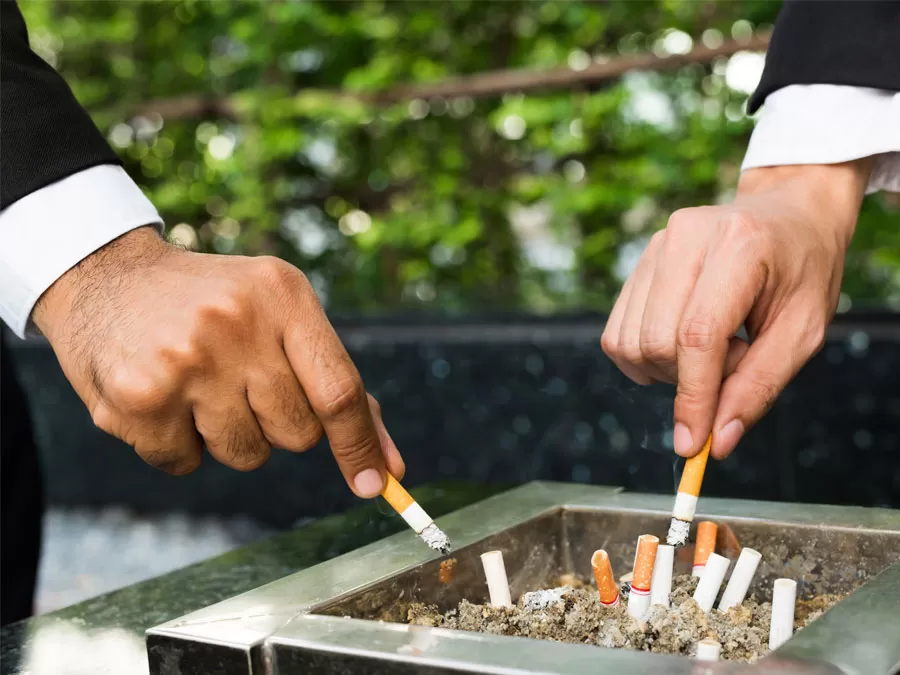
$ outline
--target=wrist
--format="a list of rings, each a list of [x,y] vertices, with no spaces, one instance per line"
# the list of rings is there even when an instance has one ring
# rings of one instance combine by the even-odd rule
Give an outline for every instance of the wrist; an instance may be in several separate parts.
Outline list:
[[[790,165],[754,168],[741,173],[736,196],[737,200],[757,201],[762,198],[769,202],[775,201],[793,210],[805,211],[810,222],[827,229],[836,237],[839,244],[845,249],[849,246],[869,178],[875,163],[875,156],[838,164],[808,165]]]
[[[125,278],[136,271],[156,263],[162,256],[175,249],[166,243],[155,226],[145,226],[127,232],[90,254],[56,280],[41,296],[35,305],[31,318],[38,330],[52,342],[75,311],[89,306],[121,289]]]

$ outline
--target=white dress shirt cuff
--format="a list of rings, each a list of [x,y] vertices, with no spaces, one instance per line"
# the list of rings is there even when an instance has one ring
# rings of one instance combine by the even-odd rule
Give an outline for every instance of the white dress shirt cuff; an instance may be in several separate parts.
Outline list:
[[[100,165],[77,173],[25,196],[0,212],[0,318],[20,337],[24,337],[34,305],[40,297],[57,279],[87,256],[130,230],[146,225],[162,227],[163,222],[154,206],[122,168],[115,165]]]
[[[767,97],[752,135],[742,166],[742,171],[758,167],[805,164],[832,164],[878,155],[866,190],[867,194],[880,190],[900,191],[900,93],[877,89],[838,85],[817,84],[813,85],[792,85],[778,90]]]

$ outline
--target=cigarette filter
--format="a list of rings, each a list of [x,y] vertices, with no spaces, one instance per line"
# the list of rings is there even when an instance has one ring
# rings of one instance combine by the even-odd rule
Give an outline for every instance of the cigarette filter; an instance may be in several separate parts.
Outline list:
[[[628,612],[635,618],[639,620],[643,618],[650,606],[650,595],[653,570],[659,542],[658,537],[644,533],[638,539],[628,603]]]
[[[382,492],[382,496],[419,536],[429,547],[446,555],[451,551],[449,537],[435,525],[433,520],[392,475],[388,472],[385,486]]]
[[[756,550],[749,548],[743,548],[718,606],[719,611],[726,612],[732,607],[742,603],[752,581],[761,558],[761,554]]]
[[[667,543],[676,547],[683,546],[686,542],[695,511],[706,466],[708,460],[712,438],[710,434],[700,453],[686,461],[677,493],[673,509],[672,518],[667,537]]]
[[[730,563],[728,559],[715,553],[710,553],[706,566],[694,593],[693,598],[705,613],[709,613],[717,596]]]
[[[718,528],[715,522],[709,521],[703,521],[698,524],[692,571],[692,576],[700,577],[705,566],[710,553],[714,552]]]
[[[698,641],[696,648],[696,659],[703,661],[719,661],[721,646],[719,642],[711,638],[705,638],[705,639]]]
[[[481,554],[481,559],[485,574],[488,587],[491,605],[495,607],[512,607],[509,586],[502,553],[499,549]]]
[[[660,544],[657,548],[651,583],[651,590],[650,605],[662,605],[666,607],[670,607],[670,598],[674,561],[674,547],[669,545]]]
[[[773,589],[772,610],[769,641],[769,649],[774,651],[778,648],[792,636],[796,597],[796,582],[790,579],[782,578],[774,581]]]
[[[608,554],[605,550],[596,550],[591,557],[591,563],[600,598],[601,604],[607,607],[615,607],[619,601],[619,590],[613,574]]]

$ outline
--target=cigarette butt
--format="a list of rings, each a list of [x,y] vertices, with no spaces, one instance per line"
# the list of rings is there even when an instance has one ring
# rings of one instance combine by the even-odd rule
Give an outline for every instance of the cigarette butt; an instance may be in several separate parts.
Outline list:
[[[696,659],[703,661],[719,661],[721,646],[715,639],[707,638],[702,640],[698,641],[696,649]]]
[[[433,549],[445,554],[450,553],[450,543],[446,534],[435,525],[433,520],[425,511],[389,472],[386,478],[386,482],[381,495],[391,506],[424,541]]]
[[[485,574],[489,592],[490,604],[495,607],[512,607],[509,585],[505,568],[502,552],[498,550],[493,550],[480,555]]]
[[[596,550],[591,557],[591,563],[599,594],[601,603],[607,607],[613,607],[617,605],[619,601],[619,593],[618,586],[615,580],[608,555],[605,550]]]
[[[709,455],[712,439],[711,433],[705,444],[699,453],[686,461],[675,499],[669,531],[667,537],[667,543],[676,546],[682,546],[686,541],[696,508],[702,482]]]
[[[670,607],[670,598],[674,561],[674,546],[661,544],[657,548],[652,576],[650,605],[662,605],[666,607]]]
[[[635,618],[641,620],[646,613],[650,605],[650,595],[653,570],[659,542],[658,537],[647,534],[639,536],[636,552],[628,604],[628,612]]]
[[[711,521],[703,521],[698,524],[692,571],[692,576],[700,577],[710,554],[715,551],[716,537],[718,528],[716,523]]]
[[[774,581],[773,589],[772,612],[770,627],[769,650],[776,650],[792,636],[796,598],[796,582],[790,579],[782,578]]]
[[[709,613],[717,596],[730,563],[728,559],[715,553],[711,553],[708,559],[702,575],[693,595],[694,599],[705,613]]]
[[[756,550],[749,548],[743,548],[720,601],[718,608],[720,612],[726,612],[732,607],[741,604],[744,600],[761,558],[761,554]]]

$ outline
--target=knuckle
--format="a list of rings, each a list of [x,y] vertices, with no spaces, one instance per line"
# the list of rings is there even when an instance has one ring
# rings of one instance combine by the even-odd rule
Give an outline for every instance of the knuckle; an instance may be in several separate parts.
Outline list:
[[[105,404],[98,403],[91,412],[92,421],[97,428],[111,435],[116,435],[114,431],[115,427],[114,416],[111,410]]]
[[[686,232],[692,230],[696,221],[694,210],[687,208],[677,210],[671,214],[667,221],[666,230],[670,235],[680,237]]]
[[[370,410],[375,414],[380,416],[382,411],[380,404],[370,393],[367,393],[367,398]]]
[[[199,457],[187,457],[175,451],[167,450],[138,450],[137,452],[146,463],[155,468],[172,475],[186,475],[194,471],[200,464]]]
[[[324,434],[324,430],[321,424],[317,422],[313,425],[307,425],[303,430],[295,443],[295,447],[289,449],[297,452],[305,452],[317,446],[321,440]]]
[[[825,346],[827,329],[827,322],[816,320],[810,323],[805,332],[803,343],[806,351],[809,356],[815,355]]]
[[[692,317],[684,321],[679,327],[676,340],[677,349],[694,350],[704,352],[711,351],[716,345],[717,340],[716,331],[712,321],[706,318],[698,317]]]
[[[771,409],[780,393],[780,387],[771,379],[760,375],[750,376],[749,383],[750,388],[758,402],[758,407],[763,414]]]
[[[260,278],[269,286],[276,289],[296,289],[301,285],[308,285],[309,283],[302,271],[285,261],[275,256],[261,256],[256,258],[257,272]]]
[[[649,250],[660,248],[664,245],[666,238],[666,229],[655,231],[655,233],[651,237],[649,242],[648,249]]]
[[[378,451],[372,443],[368,440],[360,439],[359,441],[346,444],[334,449],[335,456],[344,464],[356,468],[361,468],[370,465],[373,457]]]
[[[623,359],[633,364],[641,364],[644,360],[644,356],[641,347],[640,342],[632,339],[630,339],[620,343],[618,352]]]
[[[618,354],[617,350],[618,346],[617,338],[611,334],[610,330],[604,330],[600,341],[603,352],[610,358],[615,358]]]
[[[270,457],[271,451],[267,446],[262,445],[251,447],[244,446],[239,448],[232,448],[229,452],[228,466],[238,471],[245,472],[256,470],[265,464]]]
[[[676,361],[676,347],[675,336],[670,333],[653,330],[654,331],[642,331],[641,335],[640,346],[643,357],[648,360],[654,362],[662,362],[667,363]]]
[[[348,378],[325,386],[322,398],[322,406],[323,414],[330,418],[339,417],[358,409],[366,400],[366,393],[361,382],[355,378]]]
[[[252,319],[253,307],[252,297],[246,291],[235,284],[212,296],[197,309],[198,324],[194,333],[204,334],[207,326],[240,326],[247,325],[248,321]]]
[[[127,414],[136,415],[152,415],[162,410],[167,404],[176,389],[176,385],[168,375],[160,375],[152,377],[131,369],[123,368],[118,370],[104,386],[104,397],[117,409]]]
[[[769,239],[769,230],[755,217],[743,211],[734,211],[725,215],[721,224],[721,228],[725,244],[735,248],[745,248],[749,246],[756,248],[764,247]]]

